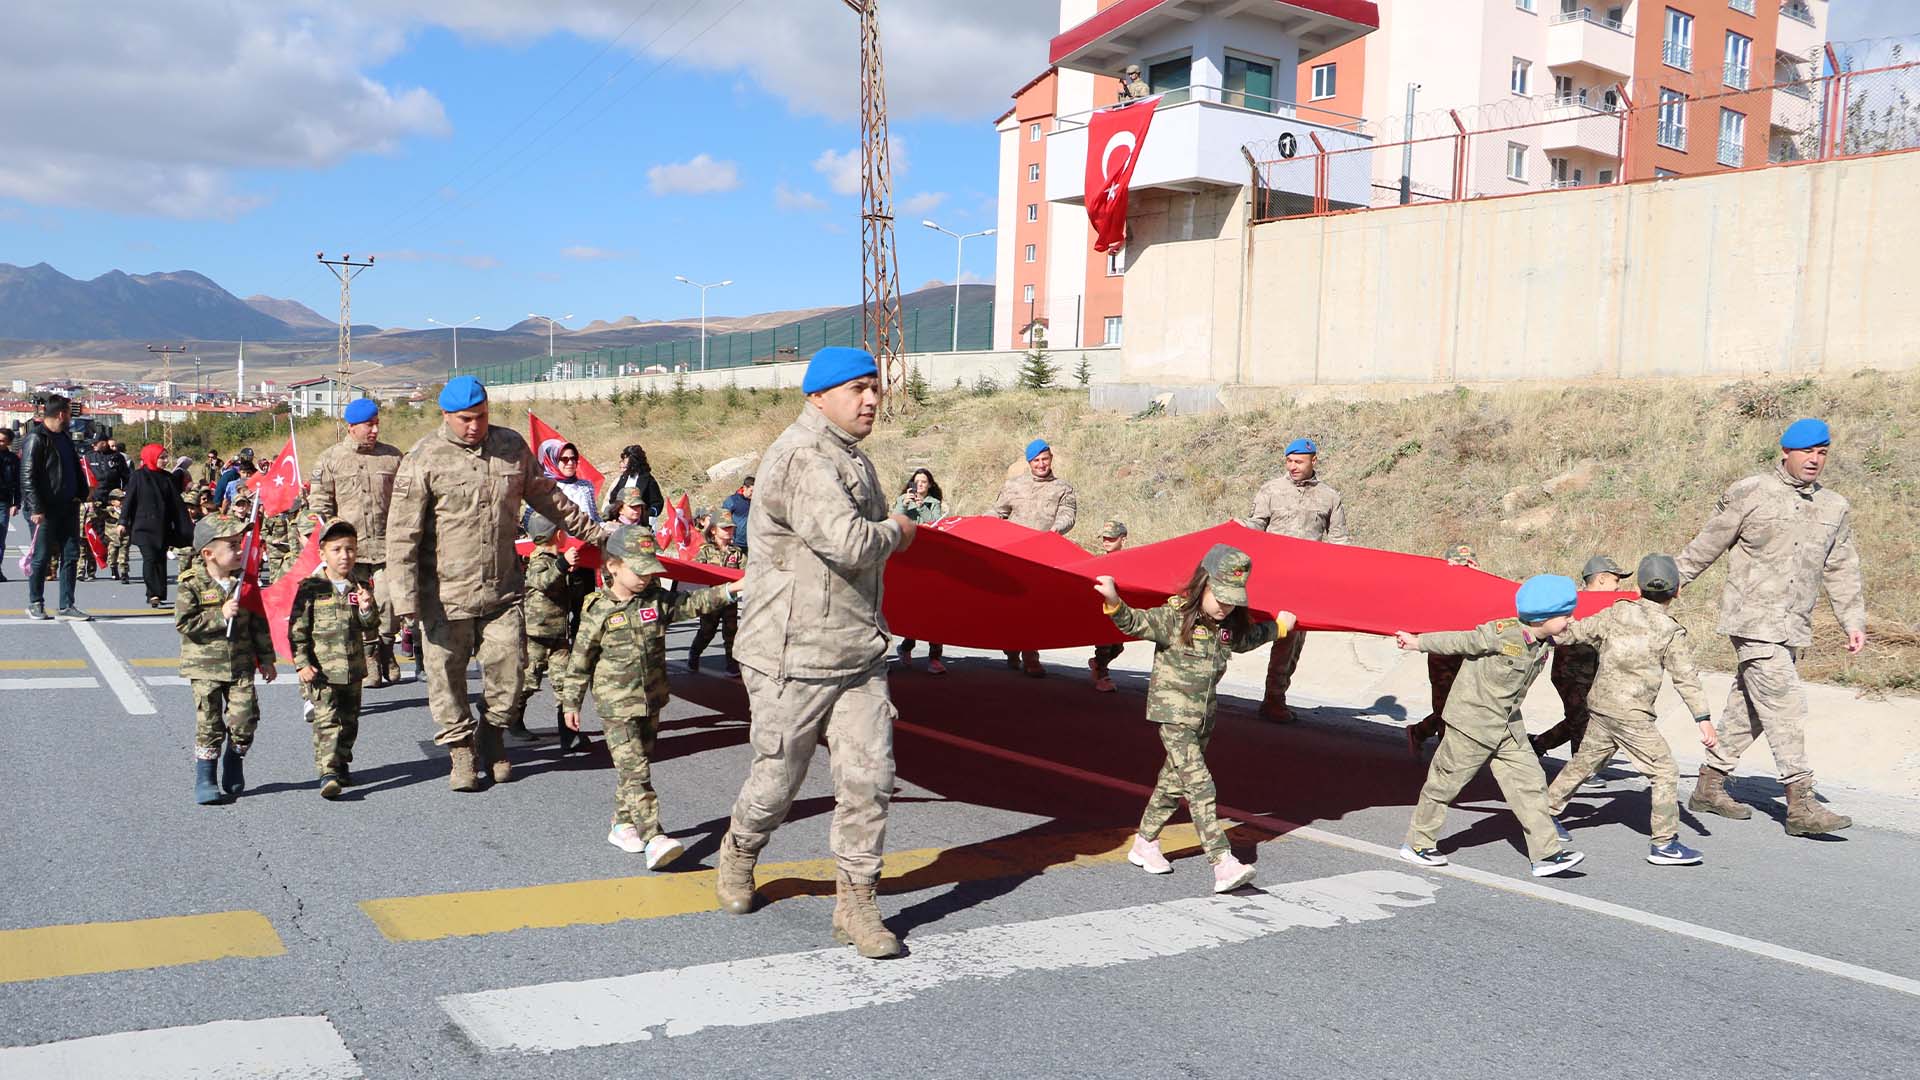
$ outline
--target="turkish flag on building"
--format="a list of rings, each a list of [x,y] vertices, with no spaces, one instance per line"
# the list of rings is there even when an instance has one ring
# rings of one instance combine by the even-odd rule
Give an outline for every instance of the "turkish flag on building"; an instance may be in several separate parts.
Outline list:
[[[558,440],[565,444],[572,442],[529,411],[528,417],[530,437],[533,449],[537,452],[542,444],[550,440]],[[605,486],[605,476],[591,464],[581,452],[577,467],[579,477],[592,483],[597,495]]]
[[[288,441],[266,470],[257,473],[245,486],[257,494],[260,517],[271,517],[285,512],[293,507],[303,489],[294,440],[290,437]]]
[[[1126,226],[1129,184],[1144,144],[1158,97],[1093,112],[1089,122],[1085,198],[1088,215],[1095,234],[1094,250],[1103,253],[1124,243]]]

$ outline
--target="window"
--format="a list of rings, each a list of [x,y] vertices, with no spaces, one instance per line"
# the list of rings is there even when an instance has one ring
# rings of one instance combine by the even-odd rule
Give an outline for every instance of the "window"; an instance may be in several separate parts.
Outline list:
[[[1037,245],[1033,244],[1027,244],[1024,250],[1024,261],[1030,263],[1037,262]]]
[[[1122,345],[1123,321],[1123,316],[1107,316],[1104,321],[1104,344],[1111,345]]]
[[[1110,277],[1124,276],[1125,264],[1126,253],[1124,244],[1109,249],[1106,258],[1106,274]]]
[[[1023,301],[1027,303],[1033,303],[1035,299],[1035,285],[1031,284],[1026,284],[1023,289]]]
[[[1608,89],[1602,96],[1602,100],[1605,110],[1612,112],[1620,111],[1621,99],[1617,89]]]
[[[1191,85],[1192,61],[1190,54],[1183,54],[1177,57],[1152,64],[1147,68],[1147,78],[1151,91],[1156,94],[1166,95],[1160,103],[1163,107],[1188,100],[1187,88]]]
[[[1271,64],[1230,55],[1226,57],[1224,79],[1225,101],[1228,105],[1264,112],[1275,112],[1278,104],[1274,89],[1274,69]]]
[[[1676,178],[1681,175],[1673,170],[1662,168],[1655,168],[1655,180]]]
[[[1734,10],[1742,12],[1748,15],[1754,15],[1756,6],[1755,0],[1729,0],[1729,7]]]
[[[1515,5],[1516,9],[1532,13],[1536,11],[1536,0],[1515,0]]]
[[[1733,168],[1738,168],[1744,165],[1745,114],[1732,109],[1722,108],[1720,112],[1720,127],[1717,159],[1720,164]]]
[[[1311,96],[1314,101],[1334,97],[1337,91],[1337,64],[1324,64],[1312,67],[1311,72],[1312,82]]]
[[[1524,144],[1509,142],[1507,148],[1507,175],[1509,180],[1524,182],[1526,178],[1526,155],[1528,147]]]
[[[1517,95],[1527,95],[1530,91],[1530,76],[1531,62],[1515,56],[1512,60],[1510,84],[1511,92]]]
[[[1029,165],[1027,178],[1029,182],[1037,182],[1040,178],[1040,165],[1036,162]]]
[[[1028,204],[1026,210],[1026,218],[1029,223],[1037,222],[1038,218],[1038,203],[1034,204]]]
[[[1662,88],[1660,92],[1660,99],[1657,130],[1657,141],[1661,146],[1684,151],[1686,147],[1687,121],[1686,107],[1687,103],[1685,95],[1678,91]]]
[[[1554,75],[1554,97],[1560,104],[1568,104],[1573,102],[1575,98],[1575,88],[1573,79],[1566,75]]]
[[[1749,87],[1752,40],[1743,35],[1729,31],[1726,35],[1723,80],[1726,86],[1744,90]]]
[[[1562,157],[1549,157],[1551,182],[1554,187],[1566,186],[1572,173],[1567,159]]]
[[[1669,66],[1688,71],[1692,71],[1693,16],[1669,7],[1666,13],[1665,35],[1663,42],[1663,62]]]
[[[1032,123],[1029,129],[1029,142],[1037,142],[1041,141],[1042,135],[1042,125],[1038,123]]]
[[[1609,185],[1613,183],[1616,175],[1614,170],[1610,169],[1598,170],[1597,177],[1597,182],[1602,185]]]

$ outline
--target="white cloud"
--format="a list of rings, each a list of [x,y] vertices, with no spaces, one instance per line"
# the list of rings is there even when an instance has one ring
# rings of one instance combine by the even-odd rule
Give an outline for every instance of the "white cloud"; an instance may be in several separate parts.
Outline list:
[[[777,183],[774,189],[774,198],[776,206],[781,210],[790,212],[799,211],[811,212],[823,210],[828,206],[824,200],[812,192],[793,189],[782,181]]]
[[[740,185],[739,167],[736,162],[717,160],[704,152],[685,162],[657,165],[648,169],[649,190],[656,196],[673,195],[704,195],[722,193],[737,189]]]
[[[483,271],[495,269],[503,265],[499,258],[491,255],[445,250],[403,249],[374,252],[374,259],[392,262],[435,263],[460,266],[467,269]]]
[[[834,193],[845,196],[858,196],[861,192],[863,167],[859,147],[843,151],[825,150],[814,160],[813,169],[826,179],[829,187]],[[910,161],[904,141],[896,135],[888,139],[889,153],[889,175],[896,183],[907,175],[910,169]]]
[[[922,192],[899,200],[896,205],[896,210],[901,214],[916,216],[930,213],[940,207],[948,197],[945,192]]]
[[[573,245],[563,249],[561,254],[568,259],[587,261],[601,261],[627,258],[628,252],[587,245]]]

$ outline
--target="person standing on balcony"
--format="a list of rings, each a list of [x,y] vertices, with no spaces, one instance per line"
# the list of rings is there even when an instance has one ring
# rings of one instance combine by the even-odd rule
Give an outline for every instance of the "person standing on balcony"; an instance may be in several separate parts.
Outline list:
[[[1267,482],[1256,494],[1248,525],[1267,533],[1343,545],[1351,543],[1341,495],[1317,476],[1317,444],[1310,438],[1296,438],[1285,448],[1285,475]],[[1294,719],[1285,699],[1301,653],[1304,632],[1294,632],[1275,644],[1270,660],[1260,717],[1276,723],[1291,723]]]
[[[1141,100],[1151,96],[1151,88],[1143,77],[1140,65],[1132,64],[1126,68],[1120,83],[1117,100],[1122,105]]]

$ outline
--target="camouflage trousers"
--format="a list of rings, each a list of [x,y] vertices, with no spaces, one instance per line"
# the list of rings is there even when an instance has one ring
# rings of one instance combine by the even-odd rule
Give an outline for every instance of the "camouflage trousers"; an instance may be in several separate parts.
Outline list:
[[[126,534],[113,530],[107,541],[108,565],[106,569],[110,576],[128,576],[130,572],[130,542]]]
[[[203,761],[219,758],[224,740],[231,739],[236,752],[244,755],[252,744],[259,719],[259,708],[253,679],[250,675],[244,678],[231,680],[195,678],[189,680],[195,699],[196,717],[195,756]]]
[[[1284,704],[1293,677],[1297,668],[1306,633],[1296,630],[1275,642],[1271,649],[1265,687],[1265,703],[1273,705]]]
[[[526,658],[522,670],[521,686],[509,716],[509,727],[523,725],[527,705],[540,687],[543,677],[550,676],[557,697],[568,674],[571,656],[570,647],[563,639],[558,641],[529,637],[526,642]]]
[[[1149,841],[1156,840],[1184,797],[1192,822],[1210,861],[1217,862],[1230,851],[1229,842],[1216,817],[1216,787],[1203,755],[1214,727],[1213,717],[1197,727],[1174,723],[1155,723],[1166,752],[1166,759],[1139,825],[1138,834]]]
[[[696,631],[689,647],[689,657],[699,657],[712,642],[718,633],[721,637],[726,660],[731,662],[733,658],[733,642],[737,630],[738,614],[736,607],[730,606],[718,611],[700,617]]]
[[[1563,660],[1564,652],[1556,648],[1550,678],[1563,704],[1563,719],[1532,740],[1536,749],[1542,753],[1565,744],[1577,748],[1583,746],[1591,715],[1587,702],[1596,671]]]
[[[1447,727],[1434,754],[1427,779],[1419,795],[1405,844],[1418,850],[1435,847],[1448,806],[1483,767],[1488,767],[1524,832],[1530,860],[1537,862],[1561,850],[1546,803],[1546,779],[1538,759],[1527,740],[1510,726],[1494,746],[1485,745],[1462,733],[1456,726]]]
[[[1782,786],[1814,779],[1805,744],[1807,700],[1796,666],[1800,651],[1784,644],[1733,638],[1737,664],[1728,702],[1717,724],[1718,746],[1706,752],[1706,763],[1723,772],[1731,773],[1746,750],[1763,733],[1767,738]]]
[[[504,729],[520,692],[525,645],[522,609],[518,602],[486,616],[466,619],[422,618],[421,668],[426,677],[430,710],[438,727],[434,743],[444,746],[468,744],[481,721]],[[479,722],[469,708],[467,669],[476,657],[482,670],[484,704]]]
[[[1656,845],[1677,838],[1679,827],[1677,792],[1678,771],[1669,746],[1652,721],[1644,718],[1618,720],[1593,712],[1588,719],[1585,735],[1570,763],[1561,771],[1547,791],[1547,811],[1557,818],[1565,809],[1575,790],[1609,760],[1616,748],[1624,750],[1650,781],[1650,838]]]
[[[323,776],[335,773],[351,763],[353,746],[357,738],[362,697],[362,684],[339,685],[317,681],[302,688],[304,697],[311,707],[307,717],[312,729],[316,770]]]
[[[829,744],[835,799],[830,843],[839,868],[857,883],[875,883],[880,876],[888,810],[895,777],[893,738],[896,711],[890,699],[884,657],[866,671],[850,676],[823,679],[775,678],[743,665],[742,674],[751,709],[750,744],[754,753],[749,774],[733,807],[730,834],[741,850],[758,853],[789,812],[823,735]]]
[[[617,773],[614,824],[633,824],[643,842],[661,834],[658,798],[651,782],[651,764],[657,737],[657,720],[652,714],[633,717],[602,719],[604,733]]]

